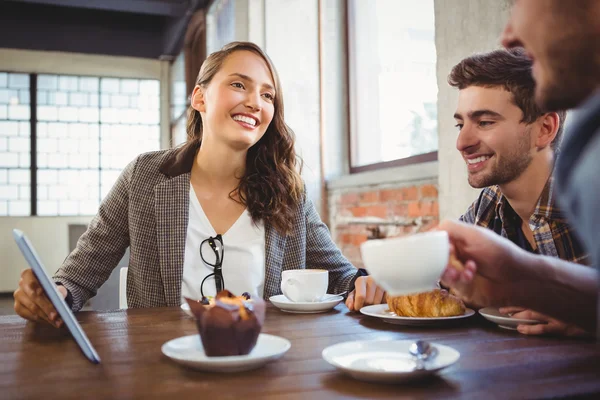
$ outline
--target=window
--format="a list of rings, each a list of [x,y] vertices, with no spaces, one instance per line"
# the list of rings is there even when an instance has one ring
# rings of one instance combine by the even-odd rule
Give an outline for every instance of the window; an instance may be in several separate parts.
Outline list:
[[[101,199],[105,197],[124,167],[140,153],[160,149],[159,81],[155,80],[129,79],[77,76],[22,74],[0,74],[0,161],[0,216],[21,216],[92,215],[96,213]],[[1,93],[2,76],[8,76],[7,95]],[[8,113],[2,121],[2,106],[8,104]],[[5,147],[3,139],[8,139]],[[5,96],[9,100],[3,103]]]
[[[352,173],[379,167],[433,160],[437,159],[437,90],[433,0],[414,1],[410,0],[349,0],[348,6],[349,83],[350,89],[350,164]]]

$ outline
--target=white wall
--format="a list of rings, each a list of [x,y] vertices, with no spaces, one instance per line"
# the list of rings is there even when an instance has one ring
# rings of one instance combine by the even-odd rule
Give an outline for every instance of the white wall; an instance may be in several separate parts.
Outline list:
[[[73,74],[154,79],[161,79],[161,146],[167,149],[169,141],[169,108],[168,85],[169,63],[165,61],[120,57],[89,55],[70,53],[29,51],[9,49],[0,49],[0,71],[35,73]],[[26,268],[26,264],[12,238],[12,229],[16,228],[25,232],[29,237],[49,272],[53,272],[58,269],[69,252],[68,231],[68,224],[88,224],[92,217],[0,217],[0,292],[12,292],[17,287],[21,271]]]
[[[475,52],[484,52],[499,48],[499,38],[509,13],[508,0],[435,0],[437,68],[438,91],[439,173],[439,190],[440,218],[458,218],[475,199],[479,191],[471,188],[468,184],[465,163],[455,147],[457,133],[453,116],[456,108],[458,91],[447,84],[447,77],[452,67],[466,57]]]

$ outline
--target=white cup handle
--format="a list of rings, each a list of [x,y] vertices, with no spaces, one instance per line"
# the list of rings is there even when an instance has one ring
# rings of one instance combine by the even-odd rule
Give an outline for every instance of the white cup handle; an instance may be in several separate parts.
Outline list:
[[[281,287],[283,294],[291,301],[298,301],[299,295],[300,295],[298,285],[299,281],[293,278],[288,278],[282,282]]]

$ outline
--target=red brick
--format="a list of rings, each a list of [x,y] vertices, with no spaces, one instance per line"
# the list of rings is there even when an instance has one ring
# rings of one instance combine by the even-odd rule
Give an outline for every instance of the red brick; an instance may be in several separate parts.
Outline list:
[[[380,191],[380,197],[381,201],[385,202],[396,201],[402,201],[403,199],[403,190],[401,189],[388,189]]]
[[[360,194],[360,202],[363,203],[375,203],[379,202],[379,192],[364,192]]]
[[[366,241],[367,241],[367,235],[360,235],[354,234],[353,236],[352,234],[352,239],[351,243],[356,246],[361,246],[359,245]]]
[[[367,215],[367,207],[354,207],[349,210],[351,211],[353,216],[356,217],[363,217]]]
[[[359,199],[359,197],[358,193],[346,193],[340,196],[340,203],[342,204],[349,205],[358,203]]]
[[[382,205],[373,205],[375,206],[370,206],[366,207],[366,216],[370,216],[374,217],[385,218],[387,217],[387,207]]]
[[[403,188],[403,200],[411,201],[418,200],[419,196],[419,193],[417,187],[413,186],[411,187]]]
[[[391,207],[392,214],[395,216],[408,216],[408,206],[405,204],[396,204]]]
[[[420,189],[422,199],[423,198],[437,198],[438,196],[438,191],[436,186],[434,185],[422,185]]]
[[[417,217],[421,216],[421,208],[420,203],[415,201],[408,204],[408,216],[411,217]]]

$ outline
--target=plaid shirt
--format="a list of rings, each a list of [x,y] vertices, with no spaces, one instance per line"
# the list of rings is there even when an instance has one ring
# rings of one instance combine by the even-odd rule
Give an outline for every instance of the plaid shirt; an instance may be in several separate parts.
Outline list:
[[[543,190],[534,211],[529,220],[529,226],[532,231],[536,245],[535,253],[559,258],[568,261],[588,265],[590,261],[587,254],[580,242],[576,237],[572,227],[568,225],[567,221],[555,202],[554,180],[551,175]],[[464,222],[478,225],[492,230],[527,250],[532,251],[527,240],[523,236],[521,228],[521,219],[512,208],[497,185],[483,189],[479,197],[459,219]]]

